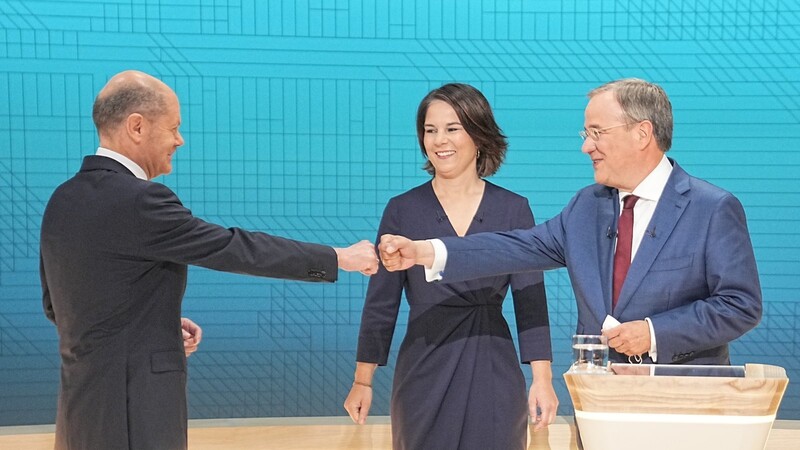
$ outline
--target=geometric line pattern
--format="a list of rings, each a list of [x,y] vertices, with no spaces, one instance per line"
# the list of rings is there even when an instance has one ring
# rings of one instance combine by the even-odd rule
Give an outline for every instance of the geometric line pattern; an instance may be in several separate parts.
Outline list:
[[[95,94],[116,71],[133,68],[157,75],[176,90],[180,99],[186,145],[175,154],[174,173],[156,180],[169,186],[196,215],[212,222],[338,246],[373,239],[387,200],[427,180],[413,125],[418,101],[431,89],[451,80],[473,84],[487,96],[510,143],[506,163],[491,181],[527,197],[539,223],[556,215],[578,189],[592,182],[592,170],[578,148],[587,90],[620,77],[642,77],[664,85],[674,105],[676,134],[670,155],[691,173],[733,192],[744,204],[757,258],[765,304],[762,324],[731,345],[733,364],[756,362],[785,366],[791,379],[800,377],[800,363],[784,356],[800,354],[800,188],[797,179],[800,157],[800,4],[792,0],[669,0],[657,3],[641,0],[540,2],[395,0],[318,0],[313,2],[238,0],[208,2],[0,0],[0,425],[52,423],[55,415],[59,362],[55,329],[42,313],[38,255],[40,217],[52,190],[78,170],[82,157],[98,146],[90,112]],[[204,342],[190,360],[189,395],[191,418],[344,415],[341,405],[352,382],[357,336],[367,279],[343,272],[335,285],[322,285],[262,279],[191,268],[182,312],[204,327]],[[577,309],[566,270],[545,274],[554,354],[553,371],[562,416],[573,412],[561,375],[568,367]],[[386,367],[376,371],[372,414],[388,414],[395,351]],[[778,418],[800,419],[800,385],[789,384]],[[407,307],[402,305],[393,345],[396,351],[405,331]],[[507,300],[503,309],[514,334],[513,303]]]

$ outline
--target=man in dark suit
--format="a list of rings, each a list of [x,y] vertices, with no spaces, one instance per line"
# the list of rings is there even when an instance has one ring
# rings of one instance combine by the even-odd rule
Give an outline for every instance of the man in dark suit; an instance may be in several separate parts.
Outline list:
[[[148,180],[171,171],[171,157],[184,142],[179,130],[181,118],[177,95],[161,81],[141,72],[127,71],[114,76],[96,97],[93,113],[101,144],[96,155],[86,157],[78,174],[57,188],[44,211],[41,233],[41,275],[45,313],[57,326],[62,364],[56,428],[56,449],[185,449],[187,445],[186,367],[180,313],[189,264],[223,271],[305,281],[336,281],[338,268],[372,275],[378,268],[373,245],[365,240],[347,248],[334,248],[211,224],[194,217],[169,188]]]
[[[597,183],[580,190],[559,215],[531,229],[428,241],[412,241],[400,236],[383,235],[379,248],[383,262],[388,270],[399,270],[421,263],[432,271],[431,278],[447,282],[515,272],[567,267],[578,305],[577,334],[606,334],[614,362],[641,358],[645,363],[730,364],[728,344],[758,324],[762,311],[761,292],[753,250],[742,205],[732,194],[686,173],[675,161],[664,156],[672,141],[672,112],[669,100],[661,87],[635,78],[611,82],[590,92],[585,114],[582,151],[591,158]],[[620,213],[627,196],[638,197],[632,206],[632,229],[628,237],[628,267],[616,284],[613,279],[625,257],[615,264]],[[621,326],[603,325],[609,315],[618,320]]]

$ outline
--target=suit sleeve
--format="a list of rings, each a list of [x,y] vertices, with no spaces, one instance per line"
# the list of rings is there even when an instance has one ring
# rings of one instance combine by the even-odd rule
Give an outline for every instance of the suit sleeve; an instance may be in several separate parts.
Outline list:
[[[541,271],[513,273],[510,278],[520,352],[521,361],[527,363],[540,360],[552,360],[552,351],[547,302],[543,275]],[[527,229],[534,226],[534,217],[526,199],[521,199],[520,206],[515,216],[514,229]]]
[[[563,212],[554,218],[534,227],[503,232],[490,232],[478,233],[462,237],[444,237],[440,238],[447,248],[447,260],[443,273],[442,282],[450,282],[461,281],[484,277],[518,273],[535,270],[540,271],[566,267],[566,258],[564,252],[564,227],[562,221],[565,213]],[[474,264],[473,261],[481,261],[481,264]]]
[[[667,363],[680,355],[724,345],[740,336],[757,325],[762,316],[762,297],[753,249],[747,228],[745,214],[741,204],[733,195],[727,194],[717,204],[711,216],[705,248],[705,274],[710,296],[689,302],[680,307],[651,316],[658,349],[659,361]]]
[[[363,310],[358,340],[357,357],[358,362],[376,363],[380,365],[386,365],[396,324],[402,293],[407,276],[406,271],[390,272],[380,265],[377,273],[370,278]],[[401,218],[395,201],[391,200],[386,207],[381,220],[376,241],[379,242],[380,236],[387,233],[392,234],[402,234],[400,223]]]
[[[132,252],[142,257],[200,266],[215,270],[260,276],[306,281],[336,281],[338,274],[338,260],[332,247],[296,241],[259,232],[252,232],[236,228],[226,228],[206,222],[193,216],[182,204],[171,190],[159,183],[151,183],[137,196],[135,212],[136,226],[140,239],[131,240],[131,245],[138,245]]]

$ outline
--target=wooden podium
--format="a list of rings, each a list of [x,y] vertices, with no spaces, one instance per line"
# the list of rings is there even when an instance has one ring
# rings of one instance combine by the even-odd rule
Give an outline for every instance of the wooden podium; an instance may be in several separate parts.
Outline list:
[[[720,449],[763,450],[788,382],[785,370],[777,366],[750,364],[743,366],[682,366],[610,364],[608,374],[586,374],[567,372],[564,376],[574,406],[576,420],[585,450],[664,449],[694,449],[705,450]]]

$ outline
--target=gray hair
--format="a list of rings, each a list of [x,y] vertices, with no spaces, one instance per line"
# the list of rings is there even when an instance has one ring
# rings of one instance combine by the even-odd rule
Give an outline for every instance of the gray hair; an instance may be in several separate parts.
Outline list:
[[[99,94],[94,103],[92,117],[98,132],[108,131],[120,125],[133,113],[139,113],[146,117],[158,117],[166,110],[167,106],[163,93],[156,89],[136,83],[129,83],[115,89],[111,92]]]
[[[673,129],[673,119],[671,103],[664,90],[659,86],[641,79],[633,78],[628,78],[610,82],[594,89],[587,94],[589,98],[607,91],[613,92],[625,115],[624,120],[631,123],[647,120],[653,124],[653,132],[658,146],[664,153],[671,149]]]

